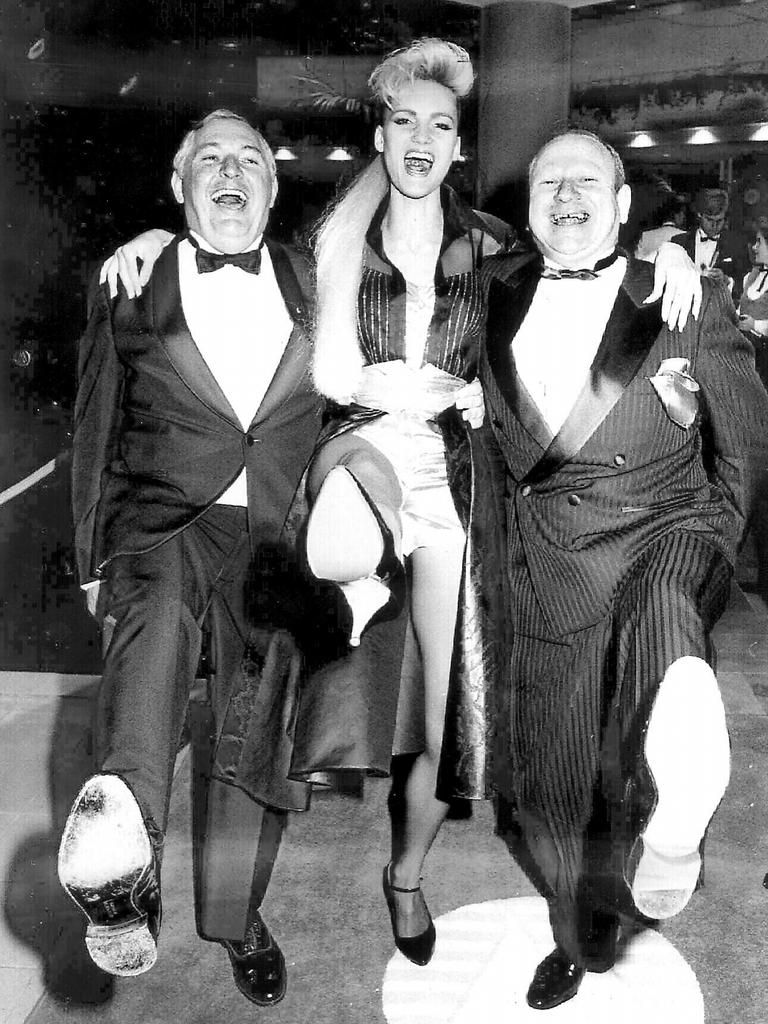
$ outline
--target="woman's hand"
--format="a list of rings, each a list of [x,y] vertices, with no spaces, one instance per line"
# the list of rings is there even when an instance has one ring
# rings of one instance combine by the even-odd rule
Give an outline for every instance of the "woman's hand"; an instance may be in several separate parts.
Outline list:
[[[683,329],[690,313],[697,320],[700,311],[702,298],[702,289],[699,272],[683,248],[675,243],[667,242],[660,246],[655,263],[653,292],[644,300],[646,304],[662,299],[661,316],[670,329]]]
[[[461,411],[462,417],[472,428],[476,429],[483,425],[485,413],[484,397],[479,379],[475,379],[456,393],[455,406]]]
[[[739,314],[738,321],[738,326],[741,331],[745,333],[756,333],[756,322],[754,318],[746,314]]]
[[[150,229],[118,248],[112,256],[106,260],[101,269],[99,283],[109,282],[110,297],[115,298],[118,292],[117,283],[119,277],[129,298],[138,297],[149,280],[155,263],[164,248],[173,238],[173,234],[161,229]],[[140,260],[142,264],[140,271],[138,264]]]
[[[738,326],[744,333],[748,333],[761,338],[768,337],[768,319],[756,319],[746,314],[739,314],[738,321]]]

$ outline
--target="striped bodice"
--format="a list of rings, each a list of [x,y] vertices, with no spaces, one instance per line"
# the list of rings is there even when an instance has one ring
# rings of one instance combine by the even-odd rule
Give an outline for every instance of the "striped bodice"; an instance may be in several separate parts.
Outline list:
[[[422,364],[429,363],[455,376],[469,379],[475,375],[478,345],[483,314],[481,293],[475,269],[470,269],[446,279],[436,285],[435,306],[428,330]],[[365,266],[359,295],[358,320],[361,347],[367,363],[376,363],[405,358],[405,333],[406,299],[405,282],[395,268],[390,274]]]
[[[478,270],[484,257],[504,248],[509,238],[500,222],[475,212],[445,186],[441,190],[444,224],[444,236],[434,278],[435,301],[425,343],[422,365],[430,364],[454,376],[469,380],[476,376],[478,351],[484,316],[481,288],[478,279]],[[386,200],[375,216],[368,232],[358,306],[359,339],[365,362],[371,364],[405,359],[406,315],[406,282],[399,270],[390,263],[383,248],[381,225],[387,206]]]

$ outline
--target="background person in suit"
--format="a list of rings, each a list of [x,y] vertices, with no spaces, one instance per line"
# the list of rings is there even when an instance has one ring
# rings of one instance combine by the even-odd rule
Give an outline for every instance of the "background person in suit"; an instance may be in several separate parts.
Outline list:
[[[758,222],[750,246],[753,265],[743,282],[743,287],[738,309],[738,326],[749,338],[755,348],[756,369],[765,387],[768,388],[768,228]],[[768,599],[768,481],[763,479],[756,495],[750,524],[757,559],[756,589],[764,600]]]
[[[751,455],[768,426],[768,399],[755,372],[752,347],[736,327],[733,306],[722,281],[705,281],[701,316],[675,331],[663,325],[656,304],[646,305],[652,268],[616,250],[619,226],[628,216],[630,193],[618,155],[589,132],[567,132],[542,147],[530,168],[530,226],[541,257],[495,256],[486,263],[488,286],[487,341],[479,364],[490,423],[485,437],[501,468],[495,482],[497,499],[507,509],[506,577],[510,626],[509,679],[496,726],[511,731],[499,770],[546,896],[556,948],[538,967],[528,993],[529,1005],[544,1010],[574,996],[587,969],[602,971],[613,966],[621,911],[657,920],[682,911],[698,883],[701,839],[728,783],[730,746],[714,666],[710,631],[726,604],[737,545],[746,518]]]
[[[651,262],[655,260],[660,245],[673,239],[685,230],[687,215],[687,206],[682,196],[672,195],[667,200],[657,216],[657,226],[643,232],[635,250],[635,258]]]
[[[724,277],[735,299],[740,295],[743,277],[749,268],[747,240],[742,234],[725,227],[729,203],[728,193],[722,189],[704,189],[697,195],[694,205],[697,222],[697,228],[672,237],[671,241],[683,246],[703,276]]]
[[[225,944],[240,991],[262,1006],[279,1001],[285,989],[285,961],[258,912],[276,854],[285,814],[265,810],[252,799],[262,783],[220,748],[225,741],[242,745],[230,705],[244,685],[240,668],[247,639],[254,629],[247,597],[249,578],[265,616],[255,635],[277,676],[295,673],[299,654],[285,629],[270,631],[271,607],[260,586],[276,557],[285,573],[292,563],[293,537],[286,521],[319,429],[321,408],[309,375],[309,343],[303,327],[305,266],[294,253],[263,238],[277,190],[274,159],[264,139],[244,119],[218,109],[187,134],[174,160],[172,187],[190,230],[166,247],[142,296],[111,299],[105,287],[96,292],[80,347],[73,464],[74,518],[81,580],[106,634],[95,738],[97,773],[85,783],[68,819],[59,853],[60,880],[89,920],[85,943],[100,968],[117,975],[139,974],[154,964],[160,917],[159,870],[175,754],[206,633],[215,670],[212,704],[218,748],[210,783],[198,920],[200,935]],[[274,734],[256,737],[267,764]],[[275,801],[290,807],[295,793],[288,783]],[[261,685],[282,685],[263,670]]]

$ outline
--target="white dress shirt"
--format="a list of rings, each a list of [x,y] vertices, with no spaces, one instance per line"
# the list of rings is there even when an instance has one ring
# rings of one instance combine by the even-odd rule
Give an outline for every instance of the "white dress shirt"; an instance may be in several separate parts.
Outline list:
[[[695,250],[694,263],[699,270],[705,270],[710,268],[714,262],[718,246],[718,240],[714,240],[710,239],[704,240],[704,233],[701,228],[697,228],[695,235]]]
[[[257,412],[283,355],[294,324],[284,304],[267,248],[263,245],[260,274],[252,274],[230,265],[206,274],[198,274],[193,246],[186,238],[178,246],[180,291],[183,311],[192,337],[205,361],[236,414],[244,431],[248,428]],[[246,472],[245,469],[217,501],[222,504],[247,506]],[[202,247],[213,251],[199,236],[194,235]]]
[[[519,376],[553,434],[557,433],[573,407],[585,382],[602,337],[627,267],[627,260],[620,256],[613,264],[598,273],[597,279],[585,281],[574,279],[553,280],[541,278],[528,311],[512,343],[512,351]]]
[[[634,254],[636,258],[651,262],[655,262],[659,247],[664,243],[669,241],[675,236],[681,233],[681,229],[672,222],[665,222],[662,226],[643,232]]]
[[[765,295],[768,291],[768,267],[761,267],[760,271],[756,274],[754,280],[748,284],[752,272],[748,273],[744,278],[744,296],[752,300],[756,300]],[[755,319],[755,325],[754,329],[755,333],[764,337],[768,336],[768,319]]]

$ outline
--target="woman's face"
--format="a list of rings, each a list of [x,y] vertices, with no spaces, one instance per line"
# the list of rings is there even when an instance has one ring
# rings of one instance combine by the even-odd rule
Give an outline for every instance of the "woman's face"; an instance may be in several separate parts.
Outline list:
[[[768,241],[762,232],[757,232],[754,240],[751,245],[751,250],[753,258],[753,262],[756,264],[768,265]]]
[[[416,199],[425,197],[439,188],[453,161],[459,156],[458,115],[456,98],[451,89],[431,81],[418,80],[395,97],[392,108],[386,111],[383,124],[376,129],[374,140],[377,151],[381,153],[392,185],[405,196]]]

